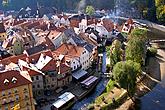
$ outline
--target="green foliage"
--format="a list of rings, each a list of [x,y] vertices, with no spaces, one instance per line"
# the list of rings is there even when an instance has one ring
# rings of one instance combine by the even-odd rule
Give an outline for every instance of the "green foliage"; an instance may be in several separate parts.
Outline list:
[[[159,22],[165,24],[165,5],[159,5],[161,6],[157,7],[157,18]]]
[[[129,39],[138,39],[144,41],[148,40],[147,39],[147,35],[148,33],[147,29],[141,29],[137,28],[135,29],[131,32],[131,33],[129,37]]]
[[[165,24],[165,1],[163,0],[155,0],[156,8],[156,12],[157,18],[160,23]]]
[[[144,42],[141,41],[136,39],[133,39],[129,40],[129,41],[126,48],[126,60],[131,60],[135,62],[140,63],[142,65],[143,65],[145,58],[146,53],[145,50],[145,46]]]
[[[123,62],[118,62],[114,67],[113,71],[114,79],[117,80],[115,81],[119,83],[120,87],[126,89],[130,97],[132,97],[133,96],[135,92],[136,82],[136,78],[141,72],[141,68],[140,64],[137,63],[130,60],[129,61]]]
[[[106,87],[106,92],[107,92],[111,91],[114,87],[114,85],[116,82],[112,80],[109,80],[109,81]]]
[[[110,71],[110,64],[107,64],[106,67],[106,72],[109,73]]]
[[[106,53],[107,57],[110,57],[110,53],[111,51],[110,50],[112,46],[106,46]]]
[[[165,2],[164,0],[155,0],[156,7],[157,7],[164,4]]]
[[[85,11],[87,15],[91,15],[90,16],[94,14],[95,10],[93,6],[89,5],[90,6],[87,6]]]
[[[157,49],[153,47],[149,48],[147,51],[147,55],[152,57],[156,56],[157,52]]]
[[[89,109],[87,110],[94,110],[94,105],[93,104],[89,104],[87,108]]]
[[[127,44],[126,50],[125,55],[126,53],[126,60],[131,60],[135,62],[140,63],[142,65],[144,64],[146,53],[146,48],[147,48],[145,44],[145,42],[147,38],[147,30],[139,29],[134,29],[136,30],[132,31],[131,35],[129,36],[130,38]]]
[[[119,40],[115,40],[112,44],[111,49],[110,47],[110,52],[109,56],[110,60],[110,68],[114,68],[113,67],[117,62],[121,61],[121,57],[122,53],[121,48],[121,42]]]

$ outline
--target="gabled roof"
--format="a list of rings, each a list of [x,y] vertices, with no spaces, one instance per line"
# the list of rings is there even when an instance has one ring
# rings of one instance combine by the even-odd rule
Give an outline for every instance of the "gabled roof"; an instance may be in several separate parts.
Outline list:
[[[27,62],[26,62],[22,60],[19,60],[18,63],[19,65],[22,69],[25,68],[28,70],[30,76],[40,75],[44,75],[44,73],[43,73],[39,70],[38,69],[35,65],[30,63],[29,65]]]
[[[62,63],[61,65],[60,63],[60,67],[61,68],[57,67],[58,74],[64,74],[69,72],[71,68],[72,67],[67,66],[66,64]]]
[[[38,62],[34,65],[40,70],[41,70],[52,60],[54,59],[44,54],[41,54],[39,59]]]
[[[26,52],[29,56],[36,53],[43,51],[48,49],[48,46],[45,44],[41,44],[39,45],[38,45],[32,48],[26,50]]]
[[[56,51],[60,53],[61,54],[66,55],[77,56],[81,56],[81,55],[84,50],[84,48],[80,46],[76,46],[71,44],[67,44],[66,43],[62,44],[59,48],[58,47]]]
[[[17,39],[14,37],[10,38],[9,38],[5,40],[4,41],[2,45],[2,47],[6,49],[7,48],[13,46],[15,42]]]
[[[19,71],[15,70],[11,70],[9,71],[1,72],[0,75],[0,91],[1,91],[17,87],[25,85],[32,83],[31,79],[28,72],[26,71]]]
[[[54,40],[58,38],[62,33],[58,31],[54,30],[53,30],[49,33],[48,37],[50,40]]]

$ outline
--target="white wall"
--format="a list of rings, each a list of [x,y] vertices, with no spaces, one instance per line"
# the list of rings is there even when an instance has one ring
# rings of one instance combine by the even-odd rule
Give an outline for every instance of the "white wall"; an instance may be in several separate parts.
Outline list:
[[[79,66],[80,68],[80,64],[79,60],[80,62],[79,58],[74,58],[76,59],[72,59],[71,63],[70,67],[71,65],[72,70],[76,70]]]
[[[82,69],[86,70],[87,69],[89,68],[91,62],[90,59],[90,54],[85,48],[84,51],[82,53],[80,57],[80,61],[82,65]]]

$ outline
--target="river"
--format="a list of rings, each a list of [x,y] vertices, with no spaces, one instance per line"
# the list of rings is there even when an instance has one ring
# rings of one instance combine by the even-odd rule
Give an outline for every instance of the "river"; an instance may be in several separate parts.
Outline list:
[[[83,99],[84,100],[78,101],[76,102],[72,108],[72,110],[85,110],[87,106],[88,105],[94,101],[104,90],[108,82],[108,80],[103,78],[102,78],[98,85],[96,87],[94,91]]]
[[[87,108],[86,107],[91,103],[104,91],[107,84],[109,80],[110,79],[104,78],[103,77],[97,86],[96,86],[95,90],[91,91],[93,92],[87,96],[83,100],[79,101],[76,102],[72,108],[72,110],[86,110]],[[102,73],[105,73],[106,71],[106,53],[104,50],[103,54],[102,63],[102,70],[101,68]]]
[[[157,84],[153,89],[153,90],[141,98],[141,110],[165,110],[165,50],[158,50],[158,54],[160,57],[159,63],[160,65],[161,81],[161,83]]]

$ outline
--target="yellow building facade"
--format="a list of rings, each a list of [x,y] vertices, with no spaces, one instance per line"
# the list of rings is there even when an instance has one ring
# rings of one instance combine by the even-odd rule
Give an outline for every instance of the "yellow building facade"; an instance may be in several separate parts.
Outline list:
[[[3,43],[2,47],[6,49],[8,53],[12,54],[13,55],[19,55],[23,53],[23,45],[21,41],[22,40],[20,40],[14,36],[13,36],[12,40],[5,40]]]
[[[13,88],[3,91],[0,92],[0,110],[35,110],[34,103],[34,101],[32,91],[32,85],[30,84],[22,86],[14,88]]]
[[[32,90],[32,82],[30,76],[27,71],[9,70],[10,71],[5,71],[0,73],[0,84],[1,82],[0,89],[0,110],[35,110],[33,95]]]

